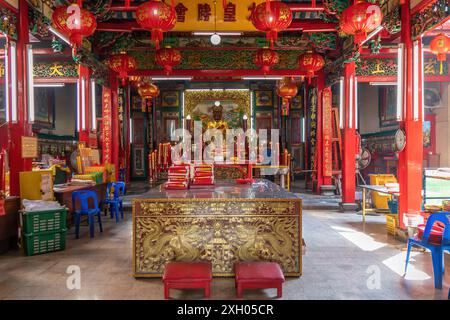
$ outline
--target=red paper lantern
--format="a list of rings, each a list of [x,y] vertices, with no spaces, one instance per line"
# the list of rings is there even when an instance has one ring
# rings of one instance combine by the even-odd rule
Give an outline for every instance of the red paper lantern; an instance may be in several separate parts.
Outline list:
[[[437,55],[437,60],[440,61],[440,70],[439,72],[441,76],[444,72],[443,66],[443,62],[446,61],[446,55],[447,53],[450,49],[450,38],[445,35],[441,33],[435,37],[434,37],[430,43],[430,49],[433,53]]]
[[[450,50],[450,38],[446,36],[447,35],[441,33],[432,39],[430,43],[430,48],[431,52],[437,55],[437,60],[442,62],[447,60],[446,59],[446,55]]]
[[[158,96],[160,91],[159,92],[159,88],[155,85],[151,83],[141,83],[138,88],[138,94],[141,96],[142,100],[142,111],[145,112],[149,111],[150,106],[151,108],[152,99]]]
[[[155,43],[156,49],[159,49],[159,45],[163,38],[163,32],[171,30],[175,26],[176,20],[176,13],[174,7],[174,1],[172,0],[172,4],[173,5],[169,6],[164,3],[160,1],[150,1],[139,5],[136,11],[136,20],[139,25],[144,29],[151,31],[151,38]]]
[[[298,59],[298,63],[300,70],[304,71],[306,72],[308,77],[310,77],[314,76],[315,72],[320,70],[324,67],[325,63],[325,61],[323,57],[319,54],[310,51],[300,55]]]
[[[277,52],[268,48],[261,48],[263,49],[258,49],[253,58],[254,64],[258,66],[263,70],[264,74],[268,73],[270,69],[270,67],[278,63],[279,61],[279,56]]]
[[[118,53],[120,54],[115,54],[111,56],[108,60],[108,64],[111,69],[119,74],[119,78],[121,78],[122,82],[122,84],[125,84],[125,80],[127,79],[128,75],[129,72],[135,70],[137,65],[136,60],[132,57],[125,53]]]
[[[255,7],[251,15],[251,20],[255,28],[266,33],[267,40],[270,41],[271,47],[272,49],[274,43],[277,39],[277,35],[279,31],[282,31],[288,28],[292,21],[292,14],[290,8],[284,3],[280,1],[274,1],[266,0],[266,3],[261,3]]]
[[[369,3],[364,1],[361,1],[354,4],[343,10],[342,15],[340,19],[340,28],[342,32],[348,35],[353,35],[356,43],[359,44],[366,38],[366,33],[370,32],[374,30],[381,25],[383,15],[379,6],[374,4]]]
[[[296,83],[290,78],[286,78],[282,80],[278,83],[277,89],[277,93],[282,99],[282,115],[286,116],[289,115],[289,104],[291,99],[296,96],[298,92],[298,88]]]
[[[156,54],[155,59],[157,64],[163,67],[167,75],[171,74],[172,72],[173,67],[181,63],[181,55],[179,51],[169,47],[165,47],[167,48],[160,49],[156,51]]]
[[[81,7],[81,0],[79,4],[74,3],[69,6],[61,6],[55,9],[52,14],[52,21],[57,30],[68,36],[71,44],[75,48],[81,46],[83,37],[87,37],[93,34],[97,26],[95,16],[89,11]]]

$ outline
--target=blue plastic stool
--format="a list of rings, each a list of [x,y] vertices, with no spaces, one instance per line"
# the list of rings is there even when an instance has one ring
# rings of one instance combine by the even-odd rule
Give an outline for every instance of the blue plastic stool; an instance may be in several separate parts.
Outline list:
[[[118,182],[111,182],[107,184],[106,197],[104,204],[110,205],[109,206],[111,219],[115,216],[117,222],[119,222],[119,212],[120,210],[120,215],[122,219],[124,218],[123,209],[123,199],[120,198],[121,195],[125,195],[126,192],[125,183],[120,181]],[[111,193],[113,194],[111,199]]]
[[[101,212],[98,206],[98,201],[96,192],[85,190],[80,191],[74,191],[72,194],[72,202],[74,210],[75,222],[75,228],[76,238],[79,239],[79,231],[81,220],[82,215],[88,215],[88,220],[90,232],[90,238],[94,237],[94,217],[98,215],[98,220],[100,232],[104,232],[103,231],[101,220]],[[80,209],[76,211],[76,203],[78,199],[80,203]],[[93,208],[89,208],[89,199],[92,199],[93,204]]]
[[[125,181],[126,174],[126,170],[125,168],[121,168],[120,170],[119,168],[119,180],[121,181]]]
[[[444,251],[450,251],[450,212],[438,212],[431,215],[428,219],[424,231],[422,239],[414,238],[408,238],[408,245],[405,268],[405,276],[406,274],[407,268],[409,261],[410,253],[412,246],[419,246],[430,250],[431,251],[433,267],[435,288],[442,289],[442,275],[445,271],[444,262]],[[433,226],[438,220],[444,224],[444,229],[440,246],[429,242],[430,233]]]

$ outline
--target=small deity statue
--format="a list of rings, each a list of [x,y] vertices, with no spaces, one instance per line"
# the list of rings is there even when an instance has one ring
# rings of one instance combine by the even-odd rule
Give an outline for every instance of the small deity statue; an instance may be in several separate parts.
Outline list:
[[[223,117],[223,107],[220,103],[220,101],[216,101],[212,109],[213,113],[213,120],[215,121],[209,121],[207,124],[207,129],[216,129],[223,130],[228,128],[228,123],[222,119]]]
[[[215,121],[219,121],[222,120],[223,107],[220,103],[220,101],[216,101],[213,107],[213,118]]]

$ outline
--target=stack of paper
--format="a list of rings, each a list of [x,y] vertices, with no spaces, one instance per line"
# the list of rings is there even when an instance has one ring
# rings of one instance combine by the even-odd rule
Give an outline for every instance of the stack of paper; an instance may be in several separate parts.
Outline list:
[[[188,189],[189,185],[189,167],[187,166],[183,166],[179,165],[181,166],[173,166],[169,168],[168,173],[168,181],[165,185],[166,190],[167,189]]]
[[[203,164],[201,165],[196,165],[194,168],[193,185],[213,185],[214,183],[214,177],[213,166],[211,165]]]

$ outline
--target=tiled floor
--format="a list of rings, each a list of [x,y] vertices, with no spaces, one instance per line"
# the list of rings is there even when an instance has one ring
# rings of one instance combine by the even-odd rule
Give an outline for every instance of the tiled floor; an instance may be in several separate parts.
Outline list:
[[[383,216],[368,216],[364,231],[360,216],[354,213],[347,213],[312,211],[303,211],[303,231],[307,248],[303,260],[303,276],[299,278],[289,278],[285,284],[283,299],[446,299],[450,280],[449,274],[445,278],[443,290],[434,290],[430,255],[426,253],[419,253],[413,258],[406,279],[401,276],[404,264],[405,245],[390,238],[385,232]],[[26,258],[21,252],[12,252],[0,256],[0,299],[163,299],[163,287],[160,279],[135,279],[131,277],[131,214],[126,214],[125,220],[117,224],[113,220],[106,219],[104,232],[93,239],[89,239],[87,227],[82,228],[81,238],[75,241],[73,229],[69,230],[67,247],[65,251]],[[218,278],[213,281],[211,299],[235,299],[233,278]],[[81,289],[67,290],[68,266],[80,266],[81,276]],[[275,297],[276,293],[274,289],[246,291],[245,298],[263,299]],[[202,290],[172,290],[172,297],[191,299],[202,298]],[[450,262],[450,257],[446,255],[447,266]]]

